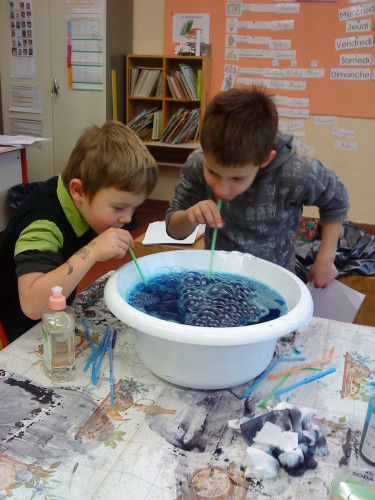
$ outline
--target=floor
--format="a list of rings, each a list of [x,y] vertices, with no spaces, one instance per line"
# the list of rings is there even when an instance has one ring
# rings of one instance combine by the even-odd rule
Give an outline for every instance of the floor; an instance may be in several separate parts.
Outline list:
[[[366,295],[366,297],[359,310],[353,323],[372,326],[375,326],[375,277],[366,277],[355,275],[350,276],[344,276],[340,278],[343,283]],[[136,228],[130,231],[134,239],[143,234],[146,230],[149,223],[158,220],[164,220],[165,216],[165,212],[168,206],[168,202],[153,200],[147,200],[135,213]],[[113,259],[106,262],[98,263],[91,269],[79,284],[77,291],[79,292],[84,289],[101,276],[110,270],[114,270],[131,260],[130,254],[127,254],[124,259],[117,260]],[[368,225],[360,225],[364,230],[371,234],[375,234],[375,227]]]

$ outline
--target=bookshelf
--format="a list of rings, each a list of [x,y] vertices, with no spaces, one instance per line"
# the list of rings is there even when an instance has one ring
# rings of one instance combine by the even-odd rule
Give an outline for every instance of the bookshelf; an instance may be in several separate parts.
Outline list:
[[[151,147],[164,144],[171,146],[190,143],[199,144],[199,132],[204,112],[208,102],[208,98],[210,79],[210,61],[208,57],[182,56],[127,55],[126,62],[126,123],[137,131],[137,132]],[[185,124],[185,131],[181,131],[175,123],[171,125],[171,119],[179,113],[179,125]],[[138,126],[142,127],[139,116],[142,112],[147,125],[143,128],[137,130]],[[178,81],[174,84],[170,82],[172,78]],[[181,73],[185,75],[185,84],[182,78]],[[159,132],[155,129],[159,123]],[[166,132],[166,126],[170,127]],[[162,135],[163,130],[166,134]]]

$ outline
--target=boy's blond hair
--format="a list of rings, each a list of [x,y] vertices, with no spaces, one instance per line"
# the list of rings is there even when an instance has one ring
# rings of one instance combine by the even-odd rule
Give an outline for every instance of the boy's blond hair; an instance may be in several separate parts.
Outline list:
[[[154,188],[158,177],[158,168],[155,160],[146,146],[133,130],[118,121],[107,121],[102,127],[94,126],[87,128],[78,140],[71,154],[67,164],[61,174],[65,187],[69,190],[70,179],[77,178],[81,180],[85,194],[91,202],[97,192],[101,189],[109,187],[114,187],[121,190],[137,194],[144,193],[147,198]]]
[[[221,166],[237,166],[248,165],[259,166],[265,161],[272,149],[278,128],[278,115],[276,107],[270,94],[260,87],[254,87],[250,89],[233,89],[219,93],[209,103],[204,115],[200,139],[204,153],[212,155]]]

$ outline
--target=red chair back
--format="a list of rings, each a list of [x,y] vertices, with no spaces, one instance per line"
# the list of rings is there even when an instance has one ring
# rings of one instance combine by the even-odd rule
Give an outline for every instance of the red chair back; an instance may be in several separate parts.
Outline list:
[[[9,343],[5,331],[1,322],[0,320],[0,350],[1,350],[10,344]]]

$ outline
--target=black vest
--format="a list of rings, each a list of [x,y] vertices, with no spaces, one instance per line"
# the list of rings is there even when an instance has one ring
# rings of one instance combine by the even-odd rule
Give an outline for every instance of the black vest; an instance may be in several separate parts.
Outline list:
[[[44,183],[31,194],[17,209],[10,221],[4,233],[0,248],[0,319],[3,325],[9,341],[13,341],[38,322],[25,316],[21,309],[18,294],[17,278],[15,271],[14,249],[20,234],[28,225],[37,220],[48,220],[55,223],[62,233],[63,243],[61,251],[64,262],[92,239],[95,234],[90,229],[79,238],[75,234],[74,230],[64,212],[57,197],[57,185],[58,177],[53,177]],[[75,291],[67,299],[68,304],[72,302],[75,296]]]

